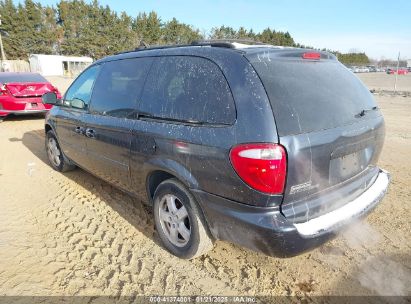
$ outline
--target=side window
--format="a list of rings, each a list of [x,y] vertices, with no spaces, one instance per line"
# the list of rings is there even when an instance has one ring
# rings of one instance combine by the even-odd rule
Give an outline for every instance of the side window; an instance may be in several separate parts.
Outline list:
[[[146,84],[141,99],[140,110],[159,118],[173,119],[187,121],[226,124],[230,124],[234,122],[236,114],[233,98],[227,82],[220,69],[212,62],[204,58],[187,56],[166,56],[156,60],[147,79]]]
[[[93,90],[92,100],[90,106],[90,112],[98,114],[119,117],[125,117],[135,110],[137,99],[140,95],[143,86],[152,62],[152,58],[132,58],[108,62],[103,65],[100,72]]]
[[[90,101],[91,96],[94,83],[100,69],[100,66],[96,65],[88,69],[79,76],[70,87],[66,93],[64,99],[65,102],[69,102],[72,104],[79,101],[84,103],[85,108],[87,107]]]

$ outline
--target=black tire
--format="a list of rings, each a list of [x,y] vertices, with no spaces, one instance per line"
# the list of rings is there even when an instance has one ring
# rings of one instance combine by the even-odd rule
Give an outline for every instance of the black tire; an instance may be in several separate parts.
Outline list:
[[[45,145],[46,151],[48,158],[50,164],[53,169],[60,172],[66,172],[75,169],[76,167],[63,153],[60,147],[57,139],[54,132],[55,131],[49,130],[46,135]],[[49,145],[50,141],[54,141],[56,150],[54,150],[59,152],[59,154],[53,159],[51,154]]]
[[[163,245],[169,252],[178,257],[184,259],[192,259],[204,254],[213,248],[213,240],[209,233],[207,226],[202,213],[197,204],[193,196],[185,186],[176,179],[168,179],[160,184],[157,188],[154,195],[154,216],[156,229]],[[160,218],[160,212],[162,212],[162,217],[165,214],[170,214],[173,212],[160,211],[164,204],[164,200],[170,196],[175,198],[175,205],[180,205],[178,212],[184,207],[187,213],[184,222],[179,222],[178,226],[183,224],[186,229],[189,225],[190,236],[188,241],[183,238],[179,228],[175,228],[178,232],[178,241],[182,243],[175,246],[176,242],[170,241],[170,231],[172,223],[168,223]],[[187,226],[187,218],[189,222]]]

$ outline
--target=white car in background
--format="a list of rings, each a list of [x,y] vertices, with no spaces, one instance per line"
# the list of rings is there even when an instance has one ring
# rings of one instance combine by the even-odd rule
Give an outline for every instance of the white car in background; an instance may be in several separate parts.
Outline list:
[[[366,67],[362,66],[363,67],[359,67],[358,69],[360,73],[370,72],[368,71],[370,70]]]
[[[353,65],[352,70],[354,73],[359,73],[360,72],[360,68],[356,66],[354,66]]]

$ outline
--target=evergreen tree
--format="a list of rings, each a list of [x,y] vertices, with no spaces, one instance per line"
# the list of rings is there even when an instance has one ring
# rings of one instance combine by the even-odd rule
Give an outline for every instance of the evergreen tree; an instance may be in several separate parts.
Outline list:
[[[202,40],[203,38],[198,29],[196,30],[190,26],[186,24],[178,22],[175,17],[173,19],[165,24],[162,31],[162,42],[166,44],[188,44],[194,41]]]
[[[29,54],[37,53],[46,54],[56,54],[78,56],[88,56],[96,59],[119,52],[133,49],[139,46],[142,39],[148,45],[165,44],[186,44],[205,38],[198,29],[184,23],[179,22],[176,18],[164,23],[154,11],[148,13],[142,12],[134,19],[124,12],[118,14],[107,6],[103,7],[95,0],[89,3],[84,0],[60,0],[56,8],[49,6],[44,6],[32,0],[25,0],[16,6],[12,0],[0,0],[0,12],[3,23],[1,29],[9,34],[7,38],[3,35],[4,48],[8,59],[27,59]],[[279,32],[266,27],[260,34],[242,27],[237,30],[229,26],[223,26],[212,28],[208,39],[241,39],[259,41],[270,44],[276,45],[312,48],[296,43],[289,32]],[[336,55],[342,63],[353,65],[364,65],[370,63],[365,53],[353,53],[343,54],[328,50]]]
[[[42,32],[44,45],[47,50],[47,53],[52,54],[59,54],[58,43],[59,39],[62,35],[61,28],[57,25],[56,20],[56,10],[52,7],[44,7],[44,15]]]
[[[271,28],[267,28],[263,30],[263,32],[257,35],[258,40],[262,42],[274,45],[285,46],[295,46],[295,42],[291,36],[288,32],[277,32],[274,30],[269,29]]]
[[[162,32],[161,24],[161,20],[153,10],[148,15],[145,13],[141,13],[137,16],[135,24],[135,28],[137,33],[138,40],[142,40],[146,43],[150,45],[160,44],[162,40],[160,40]]]
[[[2,35],[4,48],[6,55],[7,59],[17,59],[22,53],[24,51],[19,44],[16,37],[19,33],[18,29],[18,25],[21,24],[21,20],[18,19],[17,9],[12,0],[6,0],[4,1],[0,1],[0,13],[2,20],[1,30],[2,30],[8,34],[8,36]]]
[[[231,27],[227,27],[223,25],[218,28],[212,28],[210,38],[213,39],[236,39],[237,37],[237,32]]]
[[[86,55],[84,49],[92,46],[81,45],[88,42],[84,38],[84,31],[91,30],[89,27],[87,15],[87,8],[85,2],[82,0],[67,1],[63,0],[57,5],[58,15],[58,21],[59,19],[64,34],[61,39],[59,48],[62,54],[67,55],[75,55],[73,56]]]
[[[368,57],[365,53],[350,53],[344,54],[338,53],[336,54],[337,56],[339,61],[346,65],[352,66],[355,65],[366,65],[370,63],[370,61]]]

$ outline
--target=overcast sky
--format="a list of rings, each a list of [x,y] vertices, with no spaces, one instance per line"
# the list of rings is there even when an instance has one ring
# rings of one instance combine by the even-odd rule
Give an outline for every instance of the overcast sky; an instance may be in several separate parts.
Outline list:
[[[117,0],[100,0],[101,5],[108,5],[117,12],[125,11],[134,18],[139,12],[155,10],[164,22],[174,17],[181,21],[194,26],[202,30],[208,30],[216,26],[224,25],[236,28],[243,26],[258,32],[267,27],[277,30],[289,31],[296,42],[320,48],[326,48],[347,52],[353,49],[366,52],[369,56],[376,59],[385,58],[396,58],[401,51],[401,58],[411,59],[411,0],[346,0],[342,1],[328,0],[258,0],[250,1],[240,0],[236,1],[222,0],[176,0],[172,1],[164,0],[143,1]],[[56,4],[57,0],[42,0],[43,4]]]

